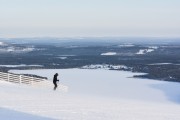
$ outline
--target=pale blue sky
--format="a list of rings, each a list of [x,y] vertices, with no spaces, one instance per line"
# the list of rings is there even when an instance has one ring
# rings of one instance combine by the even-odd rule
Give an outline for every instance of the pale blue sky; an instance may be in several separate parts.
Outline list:
[[[180,37],[180,0],[0,0],[0,37],[46,37],[44,36],[53,37],[68,37],[79,36],[83,37],[90,36],[147,36],[154,37],[158,36],[169,37]]]

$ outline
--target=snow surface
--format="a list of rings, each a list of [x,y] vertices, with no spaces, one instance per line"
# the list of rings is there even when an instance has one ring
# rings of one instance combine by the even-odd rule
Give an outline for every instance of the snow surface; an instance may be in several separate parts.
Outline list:
[[[169,65],[174,63],[154,63],[152,64],[147,64],[150,65]]]
[[[0,67],[13,67],[11,68],[20,67],[44,67],[41,65],[31,65],[21,64],[19,65],[0,65]]]
[[[62,57],[66,57],[77,56],[75,55],[59,55],[58,56]]]
[[[12,70],[9,72],[20,73],[29,73],[44,76],[49,78],[51,81],[54,73],[58,72],[59,74],[60,82],[68,86],[70,91],[67,93],[63,93],[60,91],[54,91],[51,89],[45,87],[43,88],[36,88],[24,85],[12,84],[5,82],[0,81],[0,93],[1,97],[0,102],[0,119],[7,120],[13,116],[19,120],[24,120],[32,117],[35,120],[54,119],[63,120],[179,120],[180,106],[179,107],[180,101],[180,83],[175,83],[160,81],[144,79],[138,79],[132,78],[133,75],[142,74],[140,73],[134,73],[122,71],[99,70],[73,69],[45,69],[41,70]]]
[[[5,44],[4,42],[0,42],[0,46],[1,46]]]
[[[19,49],[12,46],[7,48],[7,52],[30,52],[35,50],[35,48],[31,47],[23,48]]]
[[[126,69],[126,70],[131,68],[124,65],[117,65],[103,64],[90,64],[92,65],[87,65],[80,68],[85,69],[102,69],[111,70],[109,69],[117,70],[121,70],[119,69],[123,70],[121,69]]]
[[[56,57],[63,60],[67,59],[67,57]]]
[[[153,49],[140,49],[136,54],[140,55],[152,52],[155,50]]]
[[[149,53],[154,51],[159,48],[156,46],[149,46],[148,49],[141,49],[135,54],[141,55]]]
[[[109,56],[118,54],[115,52],[108,52],[106,53],[102,53],[101,55]]]
[[[160,47],[156,46],[149,46],[150,49],[158,49]]]
[[[39,49],[35,49],[34,47],[20,48],[12,46],[10,46],[6,48],[0,48],[0,52],[7,52],[20,53],[26,53],[37,50],[41,50]]]
[[[130,44],[124,44],[120,45],[117,46],[121,47],[134,47],[136,45]]]
[[[153,63],[151,64],[146,64],[149,65],[153,65],[151,66],[156,65],[180,65],[180,64],[168,63]]]

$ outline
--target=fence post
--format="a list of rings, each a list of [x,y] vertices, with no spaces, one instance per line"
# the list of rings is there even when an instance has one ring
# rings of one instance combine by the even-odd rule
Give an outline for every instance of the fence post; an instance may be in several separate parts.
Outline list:
[[[9,83],[9,73],[7,73],[7,80]]]
[[[20,74],[19,78],[19,82],[21,85],[21,81],[22,77],[21,79],[22,76]]]
[[[30,83],[32,86],[34,81],[33,77],[32,76]]]

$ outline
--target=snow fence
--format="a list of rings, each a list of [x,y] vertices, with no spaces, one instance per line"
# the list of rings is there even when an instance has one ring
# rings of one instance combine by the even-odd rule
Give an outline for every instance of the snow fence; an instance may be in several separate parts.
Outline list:
[[[53,88],[53,85],[51,81],[46,79],[35,77],[28,76],[15,74],[9,73],[0,72],[0,79],[1,81],[5,81],[18,84],[23,84],[30,85],[35,87],[44,88]],[[60,84],[58,86],[59,91],[60,90],[66,92],[68,91],[68,87],[64,85]]]

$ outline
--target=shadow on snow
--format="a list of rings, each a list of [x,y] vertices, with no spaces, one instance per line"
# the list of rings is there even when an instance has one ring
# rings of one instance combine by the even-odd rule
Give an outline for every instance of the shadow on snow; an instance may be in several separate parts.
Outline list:
[[[5,120],[57,120],[55,119],[46,117],[35,115],[30,114],[22,112],[12,110],[4,108],[0,108],[0,119]]]
[[[166,96],[169,101],[180,104],[180,84],[179,83],[171,82],[163,82],[165,83],[158,84],[154,84],[150,85],[150,87],[161,90],[162,92],[163,90],[163,92]]]

